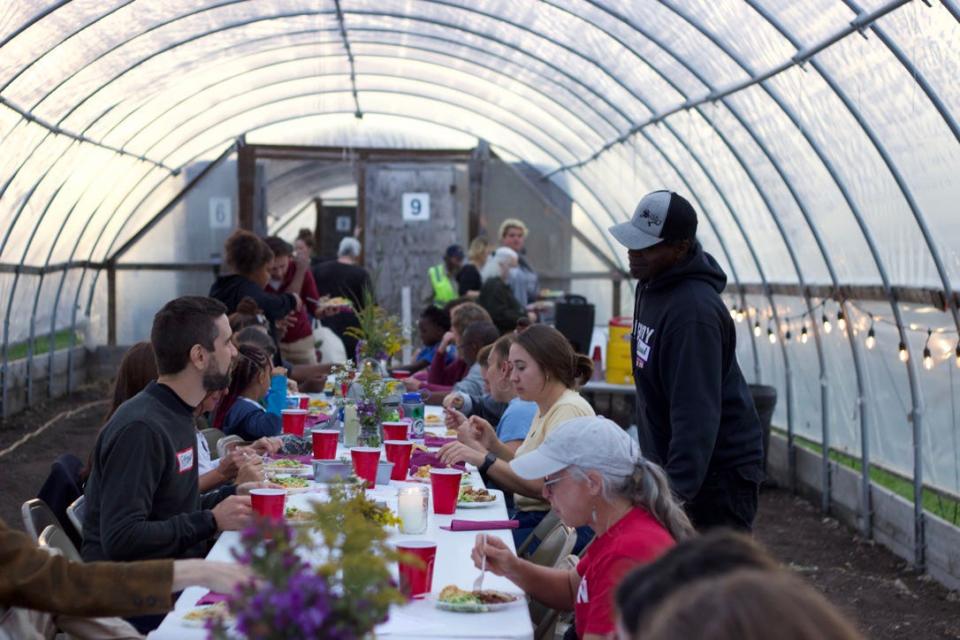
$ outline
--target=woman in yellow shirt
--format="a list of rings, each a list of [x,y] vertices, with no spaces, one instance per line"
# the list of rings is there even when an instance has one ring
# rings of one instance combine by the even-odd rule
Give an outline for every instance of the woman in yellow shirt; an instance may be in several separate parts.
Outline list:
[[[485,477],[489,478],[499,487],[514,494],[514,506],[511,517],[520,521],[520,527],[514,530],[515,543],[520,544],[551,508],[543,496],[543,480],[525,480],[513,472],[508,463],[515,457],[536,449],[556,426],[576,417],[595,416],[594,408],[575,390],[592,375],[592,361],[583,354],[576,354],[568,341],[560,332],[546,325],[534,325],[517,336],[509,354],[510,379],[518,396],[523,400],[536,402],[539,408],[525,439],[515,453],[500,442],[490,424],[473,422],[475,429],[464,436],[464,442],[449,443],[440,450],[441,460],[448,464],[464,461],[477,466]]]

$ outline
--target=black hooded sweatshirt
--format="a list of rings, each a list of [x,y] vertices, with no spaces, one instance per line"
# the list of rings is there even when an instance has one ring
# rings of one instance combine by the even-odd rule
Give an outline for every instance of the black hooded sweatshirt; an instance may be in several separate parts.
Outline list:
[[[762,436],[760,422],[748,387],[736,359],[736,330],[729,312],[719,295],[726,285],[726,276],[715,260],[696,242],[688,258],[653,279],[637,285],[631,348],[636,388],[641,449],[646,457],[664,467],[676,494],[684,501],[693,501],[710,474],[732,470],[747,480],[759,482],[762,478]]]

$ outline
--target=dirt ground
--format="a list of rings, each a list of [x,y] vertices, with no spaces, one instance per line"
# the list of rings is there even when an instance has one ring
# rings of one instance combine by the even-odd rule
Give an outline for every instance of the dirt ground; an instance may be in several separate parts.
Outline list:
[[[869,638],[880,640],[907,638],[914,640],[960,639],[960,594],[948,591],[936,582],[909,569],[906,563],[878,545],[863,541],[853,532],[833,519],[824,519],[813,505],[782,490],[771,489],[763,491],[755,535],[785,564],[801,574],[850,615]],[[23,443],[8,453],[0,453],[0,517],[9,525],[22,529],[19,509],[22,502],[34,496],[48,473],[50,463],[59,453],[70,452],[84,459],[92,446],[106,408],[110,390],[104,383],[83,388],[68,398],[63,398],[20,414],[0,424],[0,452],[5,451],[26,435],[48,425],[42,434]]]

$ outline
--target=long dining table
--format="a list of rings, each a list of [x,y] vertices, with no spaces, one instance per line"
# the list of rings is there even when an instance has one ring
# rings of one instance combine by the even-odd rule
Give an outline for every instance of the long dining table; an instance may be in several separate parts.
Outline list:
[[[516,605],[499,611],[478,613],[456,613],[438,609],[434,601],[428,598],[413,600],[403,605],[391,607],[388,620],[375,628],[376,637],[403,639],[429,638],[510,639],[526,640],[534,638],[533,625],[523,599]],[[427,531],[418,535],[403,534],[395,527],[388,527],[389,540],[394,543],[406,540],[428,540],[436,542],[437,550],[431,593],[437,595],[444,586],[453,585],[469,590],[480,573],[471,560],[471,552],[478,533],[503,540],[511,549],[515,549],[511,530],[506,529],[452,532],[440,528],[450,525],[451,520],[506,520],[508,516],[502,493],[497,492],[497,500],[481,508],[466,509],[458,507],[454,515],[435,515],[429,507]],[[184,622],[184,615],[198,607],[197,602],[209,591],[201,587],[189,587],[180,594],[174,608],[148,637],[157,640],[199,640],[207,638],[207,631]],[[232,552],[241,548],[239,532],[223,532],[207,556],[209,560],[235,562]],[[368,496],[385,503],[397,514],[397,490],[411,483],[392,481],[387,485],[380,485],[368,490]],[[326,499],[324,485],[313,484],[310,492],[287,495],[286,505],[308,510],[310,501]],[[484,588],[517,593],[518,588],[506,579],[488,572],[483,581]],[[482,489],[483,484],[477,469],[467,465],[471,485]],[[427,426],[428,433],[443,435],[444,427]],[[440,416],[440,408],[427,406],[427,416]],[[337,456],[349,456],[349,451],[340,444]],[[391,568],[395,578],[397,569],[395,565]]]

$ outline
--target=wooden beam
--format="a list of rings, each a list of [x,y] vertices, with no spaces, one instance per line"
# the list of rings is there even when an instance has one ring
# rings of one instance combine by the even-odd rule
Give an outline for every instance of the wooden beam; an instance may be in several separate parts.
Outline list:
[[[489,143],[481,139],[472,154],[468,165],[469,187],[468,220],[468,239],[471,240],[480,235],[481,231],[487,231],[481,228],[482,201],[483,179],[487,163],[490,158],[490,152]]]
[[[238,144],[237,154],[238,188],[238,224],[239,228],[253,231],[254,223],[256,171],[256,162],[257,154],[254,146],[248,145],[241,140]]]
[[[108,344],[114,347],[117,343],[117,311],[116,307],[117,295],[116,270],[110,265],[107,270],[107,309],[108,331]]]

